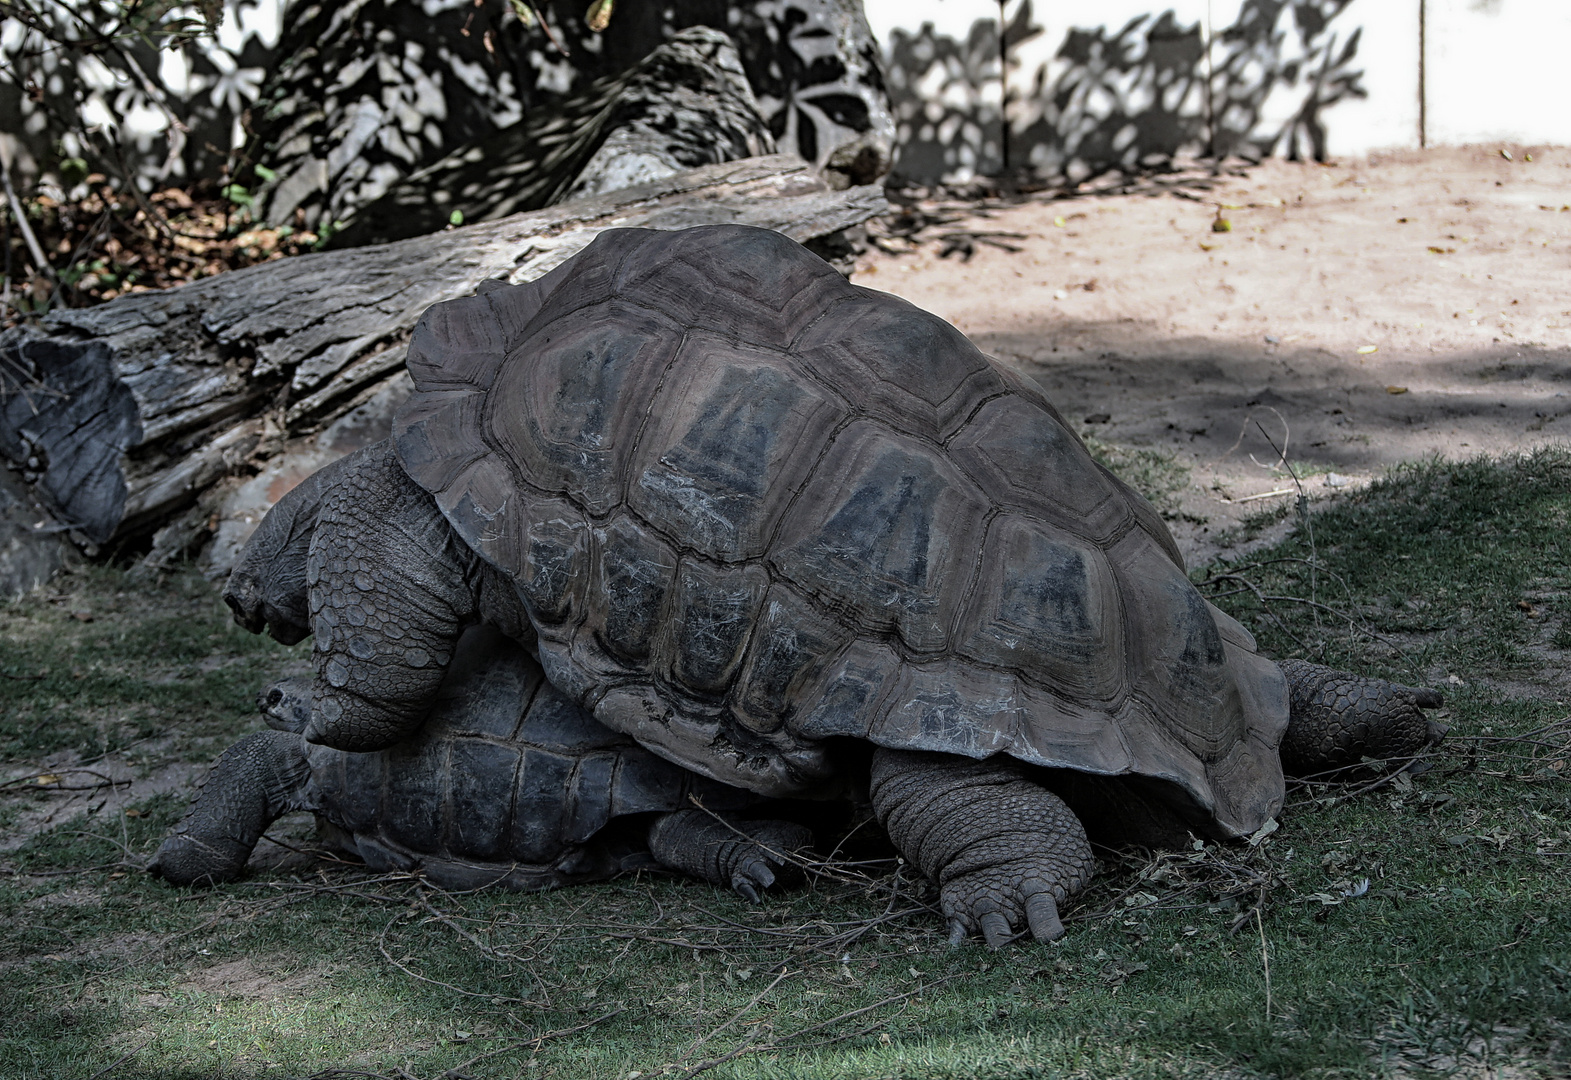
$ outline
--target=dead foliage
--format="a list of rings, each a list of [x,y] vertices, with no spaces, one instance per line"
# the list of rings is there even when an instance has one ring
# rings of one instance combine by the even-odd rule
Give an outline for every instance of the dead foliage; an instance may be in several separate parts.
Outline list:
[[[224,195],[224,189],[212,184],[168,188],[148,194],[114,184],[102,174],[91,174],[73,192],[74,198],[41,192],[0,203],[0,242],[3,246],[5,285],[0,319],[7,326],[57,308],[88,307],[133,292],[167,288],[212,275],[318,249],[325,238],[307,230],[252,228],[244,205]]]

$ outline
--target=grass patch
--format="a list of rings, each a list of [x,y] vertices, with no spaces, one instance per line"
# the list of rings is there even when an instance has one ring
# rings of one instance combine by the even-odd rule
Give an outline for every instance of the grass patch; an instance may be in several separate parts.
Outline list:
[[[3,858],[0,937],[0,1076],[89,1076],[123,1058],[112,1077],[306,1077],[333,1068],[383,1076],[560,1077],[728,1077],[1301,1077],[1564,1076],[1571,1068],[1571,786],[1571,736],[1556,629],[1565,624],[1571,455],[1547,452],[1506,461],[1416,465],[1313,515],[1314,546],[1302,529],[1271,550],[1196,574],[1276,655],[1303,654],[1446,689],[1452,736],[1431,770],[1356,794],[1320,788],[1295,790],[1280,830],[1255,847],[1210,845],[1172,853],[1104,852],[1104,871],[1066,915],[1068,938],[1051,946],[946,949],[925,890],[883,865],[750,906],[696,883],[643,878],[535,896],[436,893],[416,882],[305,862],[208,893],[175,892],[134,871],[182,808],[172,795],[141,801],[109,821],[90,817],[41,831]],[[0,608],[0,633],[31,650],[7,674],[99,670],[93,716],[56,739],[0,714],[7,768],[22,773],[49,747],[101,748],[105,720],[146,707],[138,696],[169,684],[185,688],[146,715],[173,740],[188,722],[219,742],[256,727],[249,698],[293,653],[231,632],[205,584],[178,578],[143,599],[115,576],[99,571],[72,584],[156,620],[166,600],[173,612],[159,634],[78,621],[46,597]],[[168,634],[189,674],[171,684],[138,668]],[[33,724],[47,712],[30,694],[66,696],[71,684],[5,681]],[[202,673],[202,658],[217,655],[230,665]]]
[[[272,640],[248,634],[231,621],[213,586],[191,571],[154,583],[135,583],[123,570],[85,566],[57,578],[50,586],[0,608],[0,758],[9,763],[65,753],[87,757],[126,751],[160,740],[177,742],[164,750],[179,754],[195,739],[209,745],[253,718],[255,694],[268,674],[298,660]]]

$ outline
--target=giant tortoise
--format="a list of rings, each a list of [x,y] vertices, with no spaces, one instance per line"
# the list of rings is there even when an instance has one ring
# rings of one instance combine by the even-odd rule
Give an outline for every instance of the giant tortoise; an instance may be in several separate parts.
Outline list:
[[[313,810],[328,839],[378,871],[404,870],[456,890],[496,885],[528,892],[598,880],[634,869],[663,867],[726,886],[757,902],[760,889],[799,876],[789,854],[811,842],[809,830],[795,823],[753,818],[764,800],[683,769],[603,726],[554,688],[522,647],[488,626],[466,630],[418,735],[380,752],[351,753],[305,742],[303,734],[312,707],[309,681],[287,678],[262,691],[257,703],[270,730],[249,735],[223,753],[198,792],[190,811],[160,847],[148,869],[177,885],[211,885],[238,878],[259,837],[279,815],[292,811]]]
[[[387,747],[417,729],[462,628],[478,619],[532,646],[549,680],[603,723],[691,770],[766,796],[821,796],[839,789],[870,742],[873,808],[905,856],[937,883],[953,937],[979,931],[993,944],[1026,927],[1039,939],[1062,933],[1057,905],[1086,881],[1094,865],[1080,816],[1164,818],[1221,838],[1253,834],[1283,805],[1283,757],[1313,768],[1416,750],[1440,734],[1422,713],[1439,695],[1261,656],[1250,633],[1196,592],[1166,526],[1143,498],[1097,463],[1044,396],[941,319],[887,294],[852,285],[800,245],[767,230],[715,225],[683,231],[610,230],[543,279],[433,306],[416,327],[407,356],[416,391],[396,419],[393,439],[326,468],[279,503],[252,539],[225,592],[239,623],[290,643],[314,632],[316,677],[309,739],[351,751]]]

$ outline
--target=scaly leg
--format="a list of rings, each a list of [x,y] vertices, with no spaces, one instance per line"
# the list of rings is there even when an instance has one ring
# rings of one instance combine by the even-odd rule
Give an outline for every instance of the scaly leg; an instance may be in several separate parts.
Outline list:
[[[278,816],[301,807],[300,796],[310,771],[299,734],[272,730],[249,735],[224,752],[209,772],[189,812],[164,841],[147,869],[177,885],[213,885],[238,878],[258,839]]]
[[[1301,660],[1289,660],[1279,663],[1289,685],[1290,721],[1281,749],[1284,771],[1297,776],[1359,763],[1364,758],[1386,759],[1406,757],[1441,741],[1448,729],[1425,716],[1422,710],[1440,707],[1443,698],[1436,690],[1407,687],[1382,680],[1365,678]]]
[[[778,883],[788,886],[801,879],[800,871],[784,857],[811,845],[811,832],[797,824],[768,820],[728,822],[696,809],[663,814],[650,828],[649,843],[651,852],[660,865],[717,885],[728,886],[752,903],[758,903],[760,891]]]
[[[926,876],[940,885],[942,911],[949,925],[951,943],[959,944],[967,934],[980,931],[990,946],[999,948],[1018,929],[1028,927],[1036,940],[1050,940],[1064,933],[1057,906],[1085,885],[1094,871],[1094,859],[1083,827],[1068,806],[1044,788],[1028,779],[1020,766],[1006,759],[975,761],[953,755],[878,749],[872,759],[871,793],[874,810],[896,847]]]

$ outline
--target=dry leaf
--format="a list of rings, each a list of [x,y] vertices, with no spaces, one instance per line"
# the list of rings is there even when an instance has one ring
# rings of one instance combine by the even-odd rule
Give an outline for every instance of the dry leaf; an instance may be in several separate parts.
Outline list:
[[[1408,388],[1404,386],[1388,385],[1386,389],[1387,394],[1398,395],[1408,393]]]

